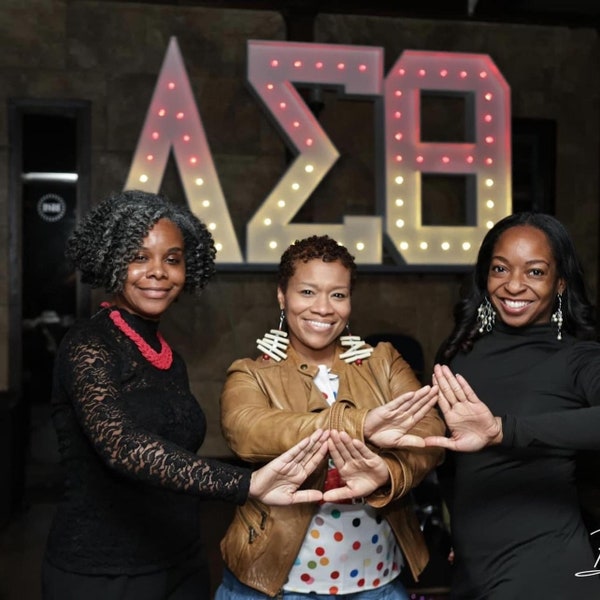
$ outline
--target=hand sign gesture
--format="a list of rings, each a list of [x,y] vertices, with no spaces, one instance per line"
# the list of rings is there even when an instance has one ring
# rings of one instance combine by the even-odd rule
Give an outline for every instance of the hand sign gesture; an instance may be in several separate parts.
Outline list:
[[[379,487],[386,484],[389,478],[389,472],[385,461],[377,454],[369,449],[364,443],[357,439],[353,439],[345,432],[339,432],[331,429],[328,442],[329,452],[339,473],[343,486],[326,491],[323,496],[323,500],[327,502],[339,502],[354,498],[361,498],[370,494]]]
[[[423,438],[419,436],[406,433],[419,422],[436,403],[438,396],[438,386],[424,386],[418,390],[405,393],[393,400],[369,411],[364,424],[364,437],[380,448],[421,447],[425,446]]]
[[[446,365],[434,365],[434,381],[439,388],[438,404],[442,412],[447,425],[451,433],[451,437],[435,436],[425,437],[426,446],[438,446],[453,450],[465,452],[473,452],[490,445],[498,444],[502,439],[502,428],[501,419],[493,415],[487,406],[478,397],[463,377],[459,375],[455,376]]]
[[[312,489],[298,489],[307,477],[324,459],[328,450],[327,439],[330,432],[317,430],[309,438],[305,438],[286,452],[252,473],[249,495],[271,505],[286,505],[304,502],[316,502],[322,500],[322,491]]]

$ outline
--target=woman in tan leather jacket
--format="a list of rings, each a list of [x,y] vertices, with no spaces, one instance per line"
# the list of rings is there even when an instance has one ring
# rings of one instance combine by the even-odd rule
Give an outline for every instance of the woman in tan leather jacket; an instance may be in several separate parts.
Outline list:
[[[232,451],[243,460],[260,466],[318,428],[338,430],[369,444],[376,466],[366,479],[371,479],[364,499],[272,508],[252,499],[236,509],[235,517],[220,545],[226,569],[215,600],[237,600],[243,598],[321,599],[352,594],[353,600],[399,600],[408,598],[398,576],[402,568],[408,567],[416,580],[428,561],[428,552],[407,493],[441,460],[442,451],[424,447],[423,437],[443,434],[444,426],[433,407],[438,390],[421,387],[410,367],[389,343],[380,343],[373,349],[354,336],[343,336],[351,313],[351,293],[356,271],[354,259],[345,248],[327,236],[313,236],[291,245],[281,257],[277,297],[288,331],[273,330],[257,343],[264,354],[256,359],[241,359],[230,366],[221,400],[222,431]],[[327,490],[344,484],[331,459],[314,472],[305,485]]]

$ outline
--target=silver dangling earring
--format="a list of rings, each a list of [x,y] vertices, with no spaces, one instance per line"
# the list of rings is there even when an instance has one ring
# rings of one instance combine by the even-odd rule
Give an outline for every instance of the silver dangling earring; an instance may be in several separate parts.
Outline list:
[[[477,324],[479,333],[488,333],[492,330],[495,323],[496,314],[487,296],[486,296],[478,308],[477,313]]]
[[[345,326],[349,335],[341,336],[340,339],[341,345],[350,349],[338,355],[340,359],[349,364],[356,361],[359,366],[362,362],[362,359],[367,358],[373,353],[373,348],[367,346],[365,342],[358,336],[354,336],[350,334],[349,323]]]
[[[278,362],[287,358],[287,348],[289,344],[288,334],[282,329],[285,316],[284,310],[281,308],[279,325],[278,329],[272,329],[261,339],[256,339],[257,347],[266,355],[265,358],[270,357]]]
[[[562,303],[562,294],[558,292],[557,296],[558,300],[558,306],[556,311],[552,314],[551,319],[552,322],[557,324],[557,340],[562,340],[562,326],[563,322]]]

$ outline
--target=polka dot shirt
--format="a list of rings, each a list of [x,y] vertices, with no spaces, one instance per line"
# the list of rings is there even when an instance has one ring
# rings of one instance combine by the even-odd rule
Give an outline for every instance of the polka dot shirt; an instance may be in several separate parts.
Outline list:
[[[284,590],[302,593],[334,594],[346,594],[378,588],[397,577],[403,565],[402,555],[389,524],[371,507],[365,503],[345,504],[323,503],[313,518],[299,553],[289,574]],[[315,382],[329,403],[333,403],[337,395],[338,378],[321,365]]]

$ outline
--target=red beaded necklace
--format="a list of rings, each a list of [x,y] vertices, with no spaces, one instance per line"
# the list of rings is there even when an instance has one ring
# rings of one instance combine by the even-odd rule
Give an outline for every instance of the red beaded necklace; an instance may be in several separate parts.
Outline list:
[[[109,316],[118,329],[124,333],[128,338],[134,342],[141,353],[152,365],[161,370],[166,370],[171,367],[173,359],[172,351],[160,332],[157,332],[157,337],[161,345],[160,352],[155,351],[143,338],[128,325],[121,315],[118,310],[114,309],[109,314]],[[109,303],[102,303],[101,307],[108,307]]]

